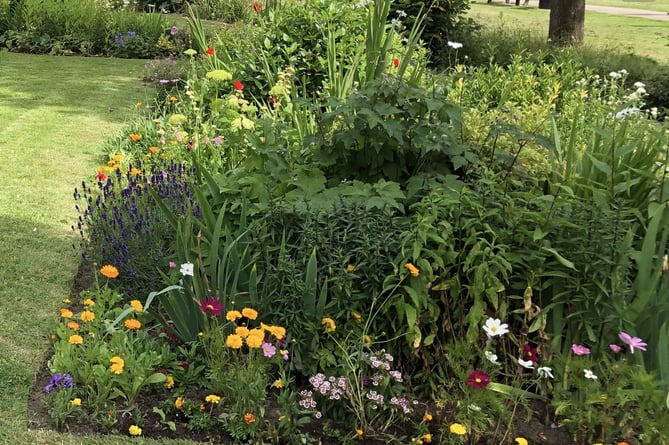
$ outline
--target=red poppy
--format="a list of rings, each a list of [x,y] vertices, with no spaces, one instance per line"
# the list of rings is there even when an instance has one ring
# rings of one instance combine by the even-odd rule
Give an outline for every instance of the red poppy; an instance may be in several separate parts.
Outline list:
[[[212,47],[208,47],[205,52],[207,55],[212,56],[214,55],[214,49]]]
[[[489,382],[489,376],[485,372],[477,370],[473,370],[469,375],[467,379],[467,384],[475,388],[484,388],[488,386]]]
[[[394,58],[393,61],[393,65],[396,69],[398,67],[400,62],[398,58]]]
[[[240,80],[235,80],[233,85],[236,90],[241,91],[245,88]]]
[[[257,13],[263,12],[262,11],[262,7],[259,2],[255,1],[252,6],[254,11]]]

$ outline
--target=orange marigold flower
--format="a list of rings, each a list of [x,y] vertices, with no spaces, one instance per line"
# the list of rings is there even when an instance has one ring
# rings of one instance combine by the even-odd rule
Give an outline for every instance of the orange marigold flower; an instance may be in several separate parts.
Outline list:
[[[122,373],[123,371],[125,362],[124,361],[121,357],[115,356],[110,359],[111,366],[110,364],[110,369],[113,373],[118,375]]]
[[[256,420],[255,416],[251,413],[246,413],[244,416],[244,421],[246,424],[250,424],[255,422]]]
[[[235,321],[240,318],[242,318],[242,314],[239,311],[233,310],[226,312],[226,320],[231,321]]]
[[[136,319],[132,318],[125,321],[124,324],[125,327],[130,330],[137,330],[141,328],[141,322]]]
[[[91,321],[93,321],[95,318],[95,314],[91,311],[86,310],[82,312],[80,316],[81,320],[86,322]]]
[[[249,333],[248,337],[246,339],[246,343],[249,348],[260,348],[264,340],[264,334],[262,330],[256,329],[252,329]],[[260,334],[256,333],[260,331]]]
[[[72,311],[66,308],[61,308],[60,310],[60,314],[62,318],[72,318],[73,316],[73,315]]]
[[[433,416],[428,412],[425,412],[424,416],[423,417],[423,421],[425,422],[429,422],[433,420]]]
[[[242,310],[242,315],[250,320],[254,320],[257,318],[258,314],[256,310],[249,308],[245,308],[243,309]]]
[[[142,303],[138,300],[133,300],[129,303],[131,307],[131,308],[137,312],[141,312],[143,311],[143,307]]]
[[[115,266],[111,265],[105,265],[100,269],[100,273],[107,278],[112,279],[117,278],[119,275],[118,269]]]
[[[130,138],[133,142],[137,142],[141,140],[142,139],[142,135],[140,134],[131,133],[129,136]]]
[[[70,321],[67,325],[68,328],[72,330],[78,330],[80,326],[77,322],[73,321]]]
[[[234,334],[230,334],[226,339],[226,346],[233,349],[238,349],[242,347],[243,343],[242,337],[240,335]]]
[[[177,410],[181,410],[183,406],[184,402],[184,398],[182,397],[177,397],[177,398],[175,401],[174,405]]]
[[[155,146],[151,146],[150,148],[149,146],[149,150],[152,154],[156,154],[158,152],[158,148]]]
[[[83,344],[83,339],[80,335],[74,334],[75,335],[71,335],[68,340],[68,343],[74,345],[78,345]]]
[[[324,327],[325,332],[328,333],[334,332],[336,329],[336,325],[333,319],[332,319],[328,317],[324,317],[321,322]]]
[[[286,330],[284,327],[280,326],[270,326],[268,330],[272,336],[273,335],[276,339],[280,340],[283,339],[286,335]]]
[[[249,333],[250,332],[248,328],[244,326],[240,326],[236,328],[235,333],[236,334],[240,336],[241,338],[245,338],[248,337]]]
[[[431,434],[427,433],[428,434],[424,434],[422,438],[425,443],[430,443],[431,441]]]
[[[364,435],[364,431],[361,429],[355,429],[356,434],[357,438],[361,440],[362,439]]]
[[[84,300],[83,304],[86,306],[91,307],[95,305],[95,303],[91,298]]]
[[[405,264],[405,268],[408,270],[412,277],[418,277],[420,273],[419,269],[412,264],[412,263],[409,262]]]

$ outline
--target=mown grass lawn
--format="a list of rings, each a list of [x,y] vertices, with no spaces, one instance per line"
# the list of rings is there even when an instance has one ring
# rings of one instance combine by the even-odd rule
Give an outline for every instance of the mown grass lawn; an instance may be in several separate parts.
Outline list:
[[[106,444],[125,443],[127,438],[84,438],[46,431],[27,431],[27,399],[36,371],[48,350],[50,330],[57,324],[54,315],[69,292],[79,263],[79,257],[71,245],[77,241],[70,228],[77,217],[71,192],[89,172],[91,177],[101,157],[100,148],[107,135],[118,132],[138,101],[145,101],[150,95],[140,81],[144,61],[97,58],[75,58],[29,55],[0,52],[0,324],[3,328],[0,332],[0,413],[0,443],[25,444]]]

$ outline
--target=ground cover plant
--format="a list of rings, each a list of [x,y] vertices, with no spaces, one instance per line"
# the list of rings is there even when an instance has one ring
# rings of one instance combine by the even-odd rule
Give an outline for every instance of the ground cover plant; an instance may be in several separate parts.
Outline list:
[[[107,145],[110,161],[90,170],[87,188],[77,190],[83,234],[92,241],[86,290],[59,300],[52,352],[36,389],[54,427],[101,431],[130,436],[188,437],[235,443],[387,442],[402,443],[532,443],[550,435],[552,443],[659,443],[666,439],[666,309],[660,297],[666,292],[666,201],[664,161],[669,140],[656,110],[645,106],[646,88],[622,68],[599,75],[562,53],[551,54],[552,66],[542,54],[512,56],[509,64],[457,65],[437,79],[426,69],[427,57],[418,44],[420,20],[402,43],[402,29],[390,21],[390,3],[378,1],[359,8],[368,38],[362,50],[327,33],[322,64],[313,76],[292,66],[296,59],[270,57],[275,47],[253,44],[261,59],[282,61],[251,76],[248,60],[239,60],[192,15],[189,19],[195,47],[185,52],[187,72],[154,107],[140,106],[132,122]],[[154,236],[130,240],[117,223],[159,213],[162,219],[145,219]],[[129,273],[114,252],[135,251],[131,268],[144,277],[145,294],[128,292]],[[277,5],[257,5],[254,20],[282,12]],[[465,43],[449,41],[454,61]],[[157,262],[136,260],[143,251],[159,257]],[[267,28],[286,24],[268,17]]]

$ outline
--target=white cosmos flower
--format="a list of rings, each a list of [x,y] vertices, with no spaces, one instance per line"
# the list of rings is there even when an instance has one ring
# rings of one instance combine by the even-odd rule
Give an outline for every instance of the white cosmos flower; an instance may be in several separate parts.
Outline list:
[[[458,49],[463,47],[463,44],[459,42],[448,41],[447,43],[449,47],[453,48],[454,49]]]
[[[193,263],[185,263],[180,265],[180,273],[184,276],[193,276],[194,274],[194,267]]]
[[[533,369],[534,367],[534,363],[530,360],[524,360],[520,358],[519,357],[518,362],[519,364],[525,368],[529,369]]]
[[[509,332],[507,323],[502,324],[499,319],[488,318],[485,323],[483,328],[487,335],[491,337],[497,336],[501,336]]]
[[[594,374],[591,370],[587,369],[584,369],[584,376],[589,379],[596,380],[598,379],[598,376]]]
[[[483,352],[485,353],[484,354],[487,360],[488,360],[492,363],[497,364],[498,362],[498,356],[492,352],[487,350]]]
[[[545,367],[541,367],[537,368],[537,372],[541,378],[554,378],[553,374],[552,373],[552,369],[549,367],[543,366]]]

